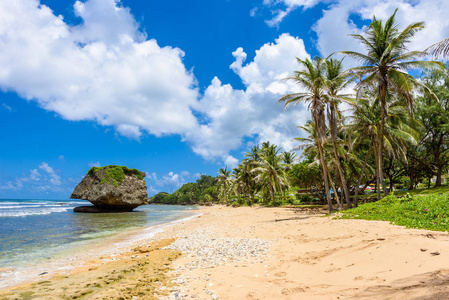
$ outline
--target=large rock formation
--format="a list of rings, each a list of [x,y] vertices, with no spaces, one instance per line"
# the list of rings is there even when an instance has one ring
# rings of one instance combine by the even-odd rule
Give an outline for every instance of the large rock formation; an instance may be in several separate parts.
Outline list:
[[[146,174],[135,169],[130,169],[120,166],[107,166],[102,168],[96,167],[91,168],[88,173],[76,187],[70,198],[86,200],[90,201],[95,206],[84,206],[75,208],[74,212],[104,212],[131,211],[135,208],[140,205],[146,204],[148,200],[148,196],[146,184],[144,178]]]

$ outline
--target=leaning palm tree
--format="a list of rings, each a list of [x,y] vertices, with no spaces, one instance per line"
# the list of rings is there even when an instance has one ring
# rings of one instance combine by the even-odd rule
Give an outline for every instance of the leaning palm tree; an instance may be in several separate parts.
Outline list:
[[[316,128],[317,148],[321,160],[323,179],[325,186],[326,197],[328,202],[329,212],[333,210],[329,189],[329,185],[323,151],[326,130],[325,113],[325,103],[323,97],[325,90],[324,91],[325,71],[325,59],[316,56],[312,61],[308,59],[303,60],[296,58],[301,68],[301,70],[288,77],[287,79],[295,82],[305,91],[303,92],[289,94],[277,100],[277,102],[285,102],[284,109],[286,109],[291,105],[296,105],[303,102],[308,103],[308,107],[311,112],[312,118]]]
[[[379,130],[377,154],[377,165],[379,180],[382,184],[385,195],[389,195],[384,182],[384,178],[382,168],[382,159],[383,139],[385,128],[385,124],[388,113],[388,107],[387,102],[391,99],[390,95],[394,94],[398,94],[404,97],[407,101],[408,107],[411,113],[413,106],[413,99],[411,93],[412,90],[418,87],[423,88],[431,94],[436,99],[438,98],[426,87],[412,76],[408,74],[408,70],[424,68],[434,68],[438,66],[443,67],[442,63],[433,61],[418,61],[414,60],[424,53],[417,51],[407,52],[407,45],[416,33],[424,27],[424,22],[413,23],[406,27],[403,31],[399,31],[398,26],[395,21],[396,10],[392,16],[384,23],[374,17],[364,36],[356,34],[352,36],[361,42],[367,50],[367,54],[364,54],[352,51],[341,51],[337,53],[349,56],[361,62],[363,66],[352,68],[347,72],[360,76],[361,80],[356,86],[359,96],[363,88],[375,83],[377,87],[377,93],[380,101],[381,117],[381,121]]]

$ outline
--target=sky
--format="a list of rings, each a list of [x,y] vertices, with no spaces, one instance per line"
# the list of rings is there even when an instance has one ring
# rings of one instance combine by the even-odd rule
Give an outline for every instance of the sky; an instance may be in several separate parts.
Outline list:
[[[397,8],[397,19],[401,29],[413,22],[426,21],[426,27],[415,36],[409,50],[423,50],[432,44],[449,36],[449,0],[197,0],[193,1],[113,0],[20,0],[0,2],[0,199],[67,199],[91,166],[123,165],[145,171],[149,196],[162,191],[173,192],[183,184],[198,179],[201,174],[216,176],[220,167],[234,168],[251,147],[264,141],[269,141],[290,152],[296,145],[293,139],[303,134],[297,127],[311,118],[306,106],[298,105],[286,111],[275,101],[286,94],[301,91],[294,83],[282,80],[299,68],[295,58],[305,59],[319,55],[325,57],[339,50],[364,51],[363,46],[348,34],[363,34],[373,17],[386,20]],[[354,66],[354,62],[345,60],[346,67]]]

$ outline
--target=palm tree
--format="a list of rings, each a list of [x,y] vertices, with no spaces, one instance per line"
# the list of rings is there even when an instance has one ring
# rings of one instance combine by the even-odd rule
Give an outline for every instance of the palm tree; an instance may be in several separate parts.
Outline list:
[[[324,88],[325,60],[319,57],[315,57],[312,61],[308,59],[303,60],[296,58],[302,70],[296,71],[294,75],[288,77],[287,79],[293,81],[298,84],[301,88],[305,89],[305,92],[289,94],[277,100],[277,102],[285,102],[284,109],[286,109],[291,105],[296,105],[303,102],[308,103],[308,108],[310,109],[313,121],[316,127],[317,148],[321,161],[326,196],[328,203],[330,213],[333,209],[329,189],[329,185],[324,157],[323,149],[326,129],[325,116],[325,105],[323,97],[325,91]]]
[[[382,137],[382,144],[386,146],[383,148],[391,154],[396,159],[406,160],[407,147],[407,143],[417,144],[420,137],[419,129],[423,126],[417,121],[411,117],[407,110],[406,105],[401,99],[397,99],[388,103],[388,115],[385,123],[384,134]],[[377,96],[369,99],[371,100],[359,99],[355,100],[353,104],[353,113],[351,117],[351,123],[347,129],[355,136],[354,145],[365,145],[369,143],[367,154],[357,185],[357,188],[360,184],[371,148],[374,148],[375,162],[379,159],[378,154],[380,130],[380,126],[382,119],[381,115],[380,102]],[[358,189],[356,189],[355,202],[358,193]],[[378,199],[380,199],[380,191],[378,188]],[[379,172],[377,169],[378,165],[376,163],[376,171]],[[381,182],[377,181],[378,187]]]
[[[252,171],[253,173],[257,174],[255,179],[261,182],[267,183],[272,199],[273,205],[276,206],[275,193],[282,190],[289,185],[288,177],[283,163],[282,162],[282,156],[278,154],[280,150],[275,145],[271,145],[263,151],[261,155],[260,160]]]
[[[337,53],[346,55],[359,60],[363,66],[353,68],[347,71],[358,76],[362,79],[358,84],[356,89],[360,92],[364,87],[375,84],[377,88],[377,93],[380,101],[381,119],[378,138],[377,158],[378,180],[382,184],[385,195],[388,195],[384,180],[382,168],[382,153],[383,145],[382,140],[385,129],[385,124],[388,113],[387,109],[388,107],[387,102],[392,94],[398,94],[403,96],[407,101],[408,107],[411,113],[413,105],[413,99],[410,92],[417,87],[423,88],[433,95],[437,99],[433,93],[417,80],[407,73],[407,70],[423,68],[433,68],[437,66],[443,66],[440,62],[428,61],[413,61],[424,53],[418,51],[407,52],[407,45],[415,34],[425,26],[423,22],[412,23],[400,32],[395,21],[396,10],[392,16],[384,23],[374,17],[364,36],[356,34],[352,36],[360,41],[366,48],[368,54],[364,54],[352,51],[341,51]]]
[[[339,209],[343,208],[338,196],[337,190],[334,183],[327,163],[328,159],[329,155],[325,155],[332,152],[327,149],[330,143],[324,143],[325,147],[323,153],[325,156],[322,159],[320,152],[317,151],[318,147],[318,140],[316,137],[316,126],[312,121],[308,121],[304,126],[298,126],[309,134],[304,138],[296,138],[294,139],[300,143],[300,145],[293,149],[296,150],[304,150],[300,158],[306,155],[314,159],[310,166],[318,163],[322,165],[321,161],[323,160],[326,162],[324,165],[323,172],[329,177],[331,186],[334,191],[334,195]],[[326,132],[326,138],[328,135]]]
[[[427,55],[431,55],[437,57],[449,58],[449,38],[447,38],[437,43],[432,45],[425,50],[424,49],[424,54]]]
[[[326,67],[325,88],[326,92],[325,97],[328,107],[328,117],[330,130],[330,134],[333,150],[333,160],[338,172],[348,208],[351,208],[350,196],[345,174],[340,161],[341,157],[338,151],[337,143],[338,127],[338,123],[341,118],[339,113],[338,106],[342,101],[348,101],[350,96],[348,95],[341,94],[341,91],[353,80],[348,80],[348,73],[343,73],[342,60],[332,59],[327,59],[325,63]]]
[[[296,154],[293,152],[286,152],[288,151],[282,153],[282,155],[283,162],[286,166],[287,170],[292,166],[296,159]]]
[[[221,190],[222,194],[222,199],[226,200],[225,201],[227,205],[228,203],[228,196],[229,188],[231,184],[231,179],[230,174],[231,176],[231,171],[226,169],[228,168],[227,167],[225,168],[220,168],[218,172],[219,175],[218,180],[218,184]]]
[[[239,176],[240,170],[239,166],[238,168],[234,168],[231,177],[232,177],[230,186],[230,190],[231,190],[237,195],[237,199],[240,204],[240,198],[242,194],[244,191],[244,185]]]
[[[253,177],[254,177],[251,171],[252,169],[252,164],[250,160],[244,159],[238,167],[239,171],[237,174],[236,180],[237,180],[243,185],[243,189],[244,193],[249,205],[252,205],[254,202],[254,193],[252,193],[252,189],[254,185],[254,181]]]

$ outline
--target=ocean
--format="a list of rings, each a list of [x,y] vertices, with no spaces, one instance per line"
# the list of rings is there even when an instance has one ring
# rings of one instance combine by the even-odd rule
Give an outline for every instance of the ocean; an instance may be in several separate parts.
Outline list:
[[[103,214],[73,213],[73,207],[91,204],[87,201],[75,200],[28,200],[0,199],[0,278],[4,279],[13,270],[26,270],[44,262],[66,256],[81,249],[87,250],[89,246],[103,241],[120,238],[125,240],[127,235],[136,234],[136,232],[145,232],[146,236],[151,235],[152,228],[189,217],[196,207],[184,206],[152,205],[145,205],[137,207],[134,212],[112,213]],[[16,276],[21,273],[13,272]]]

